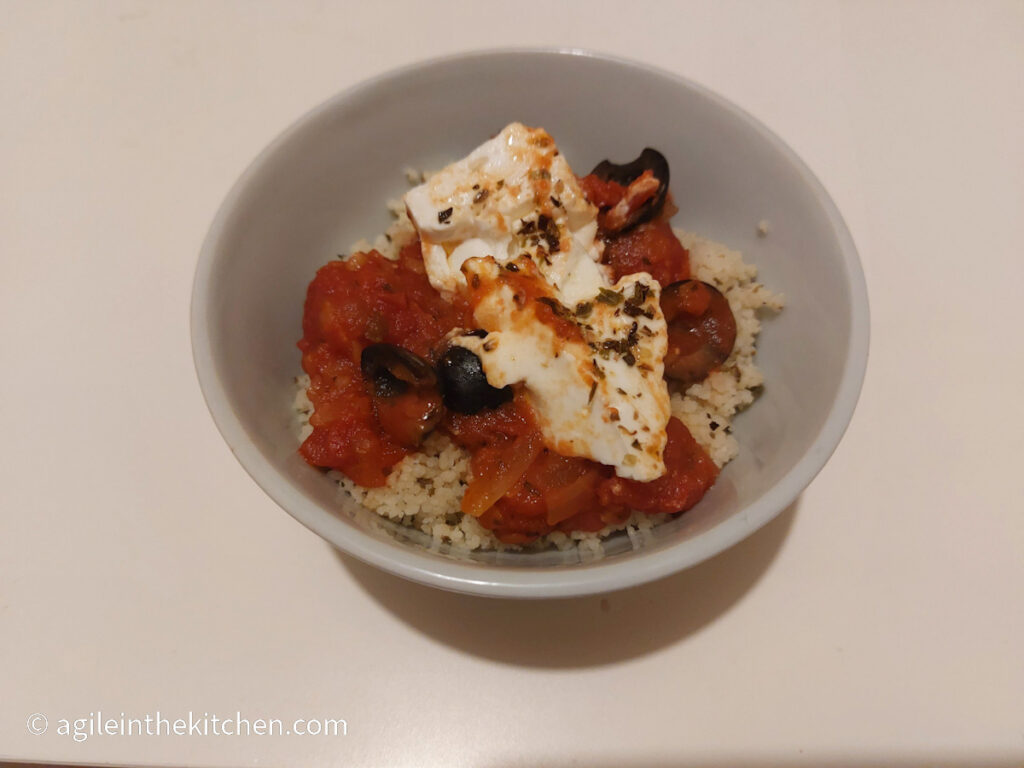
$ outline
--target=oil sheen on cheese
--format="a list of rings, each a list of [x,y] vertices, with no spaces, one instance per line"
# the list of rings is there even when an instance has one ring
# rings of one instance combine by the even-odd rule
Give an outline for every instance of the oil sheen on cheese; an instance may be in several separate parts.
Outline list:
[[[467,293],[474,303],[474,318],[487,337],[457,335],[452,341],[477,353],[489,382],[496,387],[521,383],[533,408],[547,447],[563,455],[585,457],[613,467],[619,476],[648,482],[664,474],[663,454],[670,411],[667,388],[663,378],[663,360],[667,347],[666,324],[659,305],[660,285],[647,273],[632,274],[612,285],[600,260],[604,246],[597,238],[597,209],[587,202],[568,164],[547,132],[513,123],[461,160],[445,168],[405,195],[406,208],[420,236],[428,279],[442,294]]]

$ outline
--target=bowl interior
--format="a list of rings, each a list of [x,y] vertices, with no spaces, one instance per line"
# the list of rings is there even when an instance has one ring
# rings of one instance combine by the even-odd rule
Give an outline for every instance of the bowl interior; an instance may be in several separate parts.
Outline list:
[[[450,587],[464,588],[463,579],[498,582],[526,569],[545,573],[536,583],[549,583],[559,574],[657,558],[645,578],[691,564],[730,544],[774,516],[804,488],[836,445],[859,389],[866,338],[866,310],[858,291],[859,267],[844,228],[828,197],[802,164],[763,127],[718,97],[670,75],[606,58],[549,52],[467,55],[389,74],[329,101],[300,120],[255,161],[224,204],[203,250],[192,309],[197,366],[212,413],[236,454],[261,486],[300,520],[347,551],[408,576],[437,583],[439,570]],[[602,159],[629,160],[647,145],[660,149],[670,162],[678,213],[673,223],[742,250],[767,286],[786,295],[786,311],[764,323],[757,356],[768,382],[757,403],[734,422],[741,453],[698,507],[657,530],[653,541],[635,553],[625,539],[611,548],[625,551],[595,564],[565,568],[577,555],[476,553],[460,566],[411,542],[399,542],[338,495],[336,484],[298,459],[291,411],[305,288],[317,269],[363,236],[371,240],[390,223],[384,202],[405,193],[404,168],[434,169],[460,157],[513,120],[547,128],[576,172],[583,174]],[[849,403],[845,413],[836,415],[834,405],[844,386]],[[772,224],[769,237],[757,237],[757,224],[764,218]]]

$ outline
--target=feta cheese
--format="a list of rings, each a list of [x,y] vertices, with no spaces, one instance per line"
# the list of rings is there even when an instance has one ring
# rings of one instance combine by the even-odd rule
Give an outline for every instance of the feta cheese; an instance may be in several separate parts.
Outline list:
[[[628,275],[612,288],[602,288],[576,309],[564,306],[554,295],[524,301],[514,285],[502,280],[503,269],[491,258],[467,260],[463,269],[482,294],[475,308],[475,320],[490,332],[484,337],[458,337],[453,341],[477,354],[490,384],[497,387],[523,382],[547,446],[561,455],[586,457],[615,468],[619,476],[644,481],[654,480],[665,472],[663,456],[670,405],[663,374],[663,360],[667,347],[666,324],[660,309],[658,284],[647,272]],[[557,328],[537,317],[542,299],[554,301],[558,312],[569,325]],[[532,270],[525,260],[519,268],[522,279],[530,280]]]
[[[405,198],[407,210],[420,235],[428,279],[442,293],[468,292],[474,303],[474,318],[487,337],[457,336],[452,341],[476,353],[490,384],[496,387],[522,383],[547,446],[562,455],[584,457],[613,467],[619,476],[648,482],[665,473],[663,454],[671,406],[662,370],[668,335],[659,303],[660,285],[647,273],[630,274],[612,286],[606,269],[600,262],[604,245],[597,239],[597,209],[586,200],[572,171],[547,132],[513,123],[492,139],[409,192]],[[543,304],[556,313],[562,322],[554,325]],[[530,285],[532,301],[519,288]]]
[[[461,267],[468,258],[491,256],[501,265],[524,254],[535,263],[550,283],[571,293],[581,290],[580,282],[600,280],[604,276],[599,263],[604,245],[597,241],[597,209],[586,200],[573,172],[547,132],[513,123],[461,160],[449,166],[407,193],[404,200],[410,217],[419,234],[430,283],[442,293],[452,294],[466,286]]]

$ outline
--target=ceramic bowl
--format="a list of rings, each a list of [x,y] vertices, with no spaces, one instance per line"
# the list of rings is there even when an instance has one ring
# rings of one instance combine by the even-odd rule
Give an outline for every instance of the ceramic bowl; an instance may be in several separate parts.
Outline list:
[[[293,517],[348,554],[403,577],[450,590],[509,597],[553,597],[605,592],[659,578],[704,560],[751,534],[792,503],[832,455],[854,411],[866,365],[869,325],[865,284],[855,247],[837,208],[815,176],[784,142],[746,112],[690,80],[640,64],[579,51],[498,51],[433,60],[388,73],[339,94],[303,116],[267,147],[241,176],[218,211],[199,258],[192,300],[192,341],[199,380],[213,418],[234,454],[256,482]],[[425,537],[385,523],[339,493],[335,482],[299,458],[292,408],[305,289],[317,268],[363,237],[373,239],[390,221],[384,204],[407,190],[404,168],[436,169],[462,156],[513,120],[548,129],[573,167],[582,174],[603,158],[629,159],[645,146],[658,147],[670,160],[677,213],[674,223],[740,250],[759,268],[761,282],[786,296],[786,310],[765,322],[757,356],[767,382],[755,405],[734,420],[741,453],[697,507],[658,528],[645,545],[635,550],[624,535],[610,541],[604,559],[583,563],[575,552],[453,554],[431,550]],[[770,235],[758,237],[758,223],[770,221]]]

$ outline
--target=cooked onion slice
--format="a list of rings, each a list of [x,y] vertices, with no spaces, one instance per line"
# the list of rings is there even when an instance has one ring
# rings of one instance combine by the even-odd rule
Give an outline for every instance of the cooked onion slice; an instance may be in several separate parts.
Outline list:
[[[539,432],[531,432],[521,435],[497,448],[485,447],[479,453],[487,452],[486,461],[474,462],[474,469],[480,468],[486,470],[474,475],[461,502],[462,511],[475,517],[481,516],[514,486],[543,448]]]

